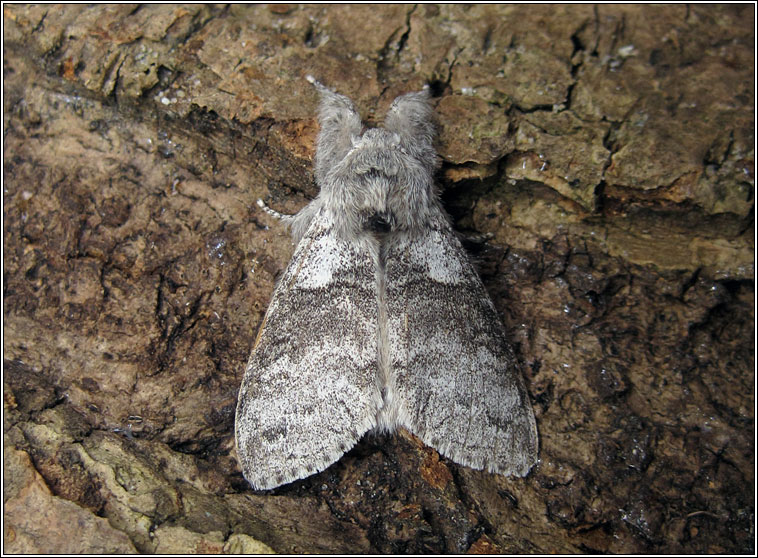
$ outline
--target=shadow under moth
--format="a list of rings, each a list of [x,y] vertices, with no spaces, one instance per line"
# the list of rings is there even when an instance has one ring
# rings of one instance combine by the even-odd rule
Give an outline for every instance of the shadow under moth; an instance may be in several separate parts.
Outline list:
[[[286,218],[297,244],[293,257],[279,281],[260,329],[240,387],[235,426],[237,450],[244,476],[255,489],[269,489],[320,472],[335,462],[368,431],[393,431],[402,426],[458,464],[507,475],[525,476],[537,458],[538,437],[533,412],[517,363],[495,309],[439,202],[433,174],[438,164],[428,89],[396,97],[381,127],[365,129],[352,101],[309,78],[321,95],[315,169],[320,194],[298,214]]]

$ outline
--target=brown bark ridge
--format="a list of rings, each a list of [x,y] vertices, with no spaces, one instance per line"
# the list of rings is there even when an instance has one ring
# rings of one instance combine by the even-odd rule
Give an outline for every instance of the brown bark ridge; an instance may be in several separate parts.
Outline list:
[[[5,5],[4,10],[4,230],[4,552],[472,552],[754,553],[754,5],[386,6]],[[395,95],[431,84],[439,124],[443,201],[460,233],[486,235],[487,242],[467,242],[522,362],[540,433],[540,462],[525,479],[506,478],[454,465],[407,433],[367,438],[327,471],[272,491],[254,492],[242,479],[234,452],[233,416],[243,368],[277,277],[293,249],[284,227],[255,204],[259,197],[281,212],[294,213],[316,194],[312,166],[317,96],[304,75],[310,74],[354,99],[368,121],[378,121]]]

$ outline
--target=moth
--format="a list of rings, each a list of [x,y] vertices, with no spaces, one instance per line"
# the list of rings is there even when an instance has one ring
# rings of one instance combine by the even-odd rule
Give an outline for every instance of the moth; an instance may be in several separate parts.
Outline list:
[[[428,89],[396,97],[381,127],[365,128],[352,102],[309,77],[321,95],[315,169],[320,194],[288,221],[297,245],[293,257],[279,281],[261,325],[240,387],[235,426],[237,451],[244,476],[255,489],[269,489],[314,474],[334,463],[368,431],[393,431],[402,426],[455,463],[506,475],[525,476],[537,459],[538,437],[533,411],[515,358],[495,309],[439,202],[434,176],[438,164]]]

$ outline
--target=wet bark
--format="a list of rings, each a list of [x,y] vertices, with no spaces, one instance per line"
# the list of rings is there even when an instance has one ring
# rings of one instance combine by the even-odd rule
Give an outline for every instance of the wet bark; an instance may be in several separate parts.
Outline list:
[[[500,552],[754,552],[754,68],[753,5],[589,6],[337,6],[5,5],[4,10],[4,412],[5,552],[26,552]],[[524,371],[540,431],[540,461],[526,479],[505,478],[456,466],[407,433],[367,438],[323,473],[271,491],[253,492],[239,473],[233,442],[234,408],[243,368],[276,280],[293,250],[285,228],[255,205],[259,197],[281,212],[294,213],[317,193],[312,172],[317,97],[305,77],[309,73],[354,99],[367,119],[378,122],[395,95],[431,84],[439,126],[443,201],[460,233],[487,236],[488,241],[467,243],[507,328]]]

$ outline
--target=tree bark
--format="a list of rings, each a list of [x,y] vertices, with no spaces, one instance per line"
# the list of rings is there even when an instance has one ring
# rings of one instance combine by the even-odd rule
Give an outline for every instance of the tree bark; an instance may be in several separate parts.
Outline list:
[[[754,549],[754,7],[749,5],[534,5],[238,6],[4,5],[4,388],[5,552],[405,552],[496,553],[505,552],[752,553]],[[253,492],[241,476],[234,449],[234,408],[246,360],[277,279],[293,251],[287,230],[255,204],[259,197],[281,212],[293,214],[317,194],[312,172],[318,100],[306,73],[353,99],[368,122],[378,122],[396,95],[430,84],[439,126],[441,196],[458,232],[487,235],[487,242],[468,242],[522,364],[540,432],[540,462],[525,479],[501,477],[455,465],[408,433],[367,437],[336,464],[319,474],[270,491]]]

